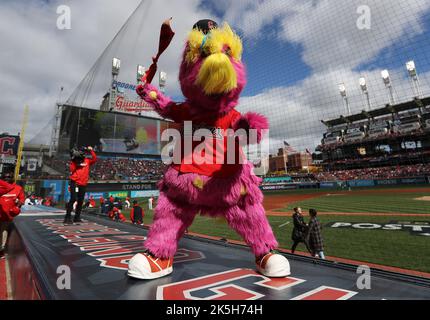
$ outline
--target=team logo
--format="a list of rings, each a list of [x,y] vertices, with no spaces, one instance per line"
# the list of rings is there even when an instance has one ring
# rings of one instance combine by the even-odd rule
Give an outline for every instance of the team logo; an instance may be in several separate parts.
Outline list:
[[[302,300],[346,300],[357,294],[357,292],[326,286],[321,286],[310,291],[305,292],[297,296],[288,297],[292,294],[287,289],[298,286],[306,281],[295,277],[279,278],[269,278],[259,274],[252,270],[248,269],[235,269],[228,271],[170,284],[158,287],[157,296],[157,300],[250,300],[263,299],[267,295],[269,290],[271,296],[276,295],[281,299]]]
[[[61,220],[51,219],[42,219],[37,221],[45,226],[54,233],[59,235],[73,245],[78,247],[83,252],[99,261],[101,267],[122,270],[127,270],[129,261],[135,254],[140,253],[144,250],[143,242],[146,240],[146,236],[131,234],[127,232],[105,226],[92,222],[83,223],[79,225],[67,226],[63,224]],[[178,249],[174,259],[175,264],[204,259],[205,257],[202,252],[183,249]]]

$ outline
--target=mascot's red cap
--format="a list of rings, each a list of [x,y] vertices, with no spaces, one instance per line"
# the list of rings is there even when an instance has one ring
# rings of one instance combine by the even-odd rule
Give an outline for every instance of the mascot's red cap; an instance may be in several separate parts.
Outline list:
[[[209,33],[210,30],[218,27],[218,25],[215,21],[208,19],[203,19],[205,20],[201,20],[194,24],[193,29],[198,29],[204,33],[205,34]]]

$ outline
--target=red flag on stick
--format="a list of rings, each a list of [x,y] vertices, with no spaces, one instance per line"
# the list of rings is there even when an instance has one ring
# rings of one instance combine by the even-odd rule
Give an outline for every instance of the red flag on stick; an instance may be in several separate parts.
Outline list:
[[[167,49],[171,42],[175,34],[175,33],[171,28],[170,21],[171,23],[172,17],[163,23],[161,27],[160,35],[159,46],[158,52],[156,56],[152,58],[153,62],[149,69],[145,73],[141,80],[145,83],[151,83],[157,71],[157,66],[158,60],[162,53]]]

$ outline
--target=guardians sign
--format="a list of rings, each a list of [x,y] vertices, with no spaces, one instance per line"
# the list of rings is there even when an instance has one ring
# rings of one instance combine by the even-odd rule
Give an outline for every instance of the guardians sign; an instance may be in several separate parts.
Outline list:
[[[118,96],[115,101],[115,109],[116,111],[125,112],[142,112],[153,111],[153,108],[149,106],[146,102],[142,100],[138,101],[134,101],[126,99],[125,97],[119,96]]]

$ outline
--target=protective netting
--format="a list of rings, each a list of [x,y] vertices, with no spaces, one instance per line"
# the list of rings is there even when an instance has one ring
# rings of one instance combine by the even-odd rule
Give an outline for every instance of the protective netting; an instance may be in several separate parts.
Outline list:
[[[347,115],[346,101],[339,91],[339,85],[344,84],[349,107],[353,115],[367,109],[375,109],[383,107],[388,103],[396,104],[409,101],[418,96],[422,98],[430,96],[430,39],[429,30],[430,4],[427,0],[393,1],[362,0],[345,2],[335,1],[252,1],[245,0],[208,2],[204,1],[194,4],[194,15],[176,17],[174,12],[179,4],[174,2],[169,8],[164,1],[142,1],[100,56],[67,101],[68,105],[99,109],[105,95],[109,90],[112,81],[111,70],[112,57],[121,58],[121,70],[117,80],[124,84],[136,85],[136,67],[139,63],[147,68],[157,49],[160,23],[173,15],[173,27],[176,33],[174,41],[159,62],[159,69],[168,73],[167,94],[178,100],[182,97],[177,79],[178,69],[185,38],[193,23],[199,19],[206,17],[228,22],[244,39],[244,58],[248,71],[248,84],[239,106],[240,111],[256,111],[268,116],[271,126],[271,151],[283,146],[286,142],[296,150],[313,152],[320,143],[327,128],[321,121],[337,118],[342,115]],[[412,80],[404,64],[412,59],[415,63],[419,81]],[[383,69],[388,70],[392,87],[391,92],[380,75]],[[137,100],[133,87],[121,89],[128,99]],[[358,83],[361,77],[366,79],[368,99]],[[143,115],[156,116],[151,111]],[[43,139],[48,131],[43,130]]]
[[[268,0],[264,1],[246,0],[189,1],[175,0],[145,0],[139,5],[97,60],[67,101],[68,105],[98,110],[111,85],[111,64],[114,57],[121,59],[121,69],[117,80],[125,85],[122,92],[130,99],[138,99],[133,89],[126,84],[136,85],[136,67],[139,63],[147,68],[157,50],[160,24],[167,18],[173,15],[173,28],[177,35],[159,62],[159,69],[168,74],[166,94],[179,102],[182,98],[177,77],[184,41],[193,24],[199,19],[208,18],[227,22],[243,37],[244,49],[243,59],[248,69],[248,83],[238,107],[240,112],[255,111],[267,116],[270,122],[270,149],[273,153],[279,148],[287,146],[288,150],[307,151],[316,157],[322,149],[324,169],[309,175],[289,171],[290,176],[265,178],[266,185],[300,188],[314,187],[343,188],[341,193],[311,196],[293,193],[282,199],[276,195],[265,203],[273,227],[282,247],[290,247],[291,225],[288,218],[281,215],[281,211],[291,212],[294,206],[302,206],[304,210],[312,207],[327,214],[342,214],[342,218],[336,216],[320,217],[326,227],[328,254],[354,259],[428,271],[429,260],[421,254],[428,248],[425,237],[411,237],[408,232],[411,226],[402,226],[412,220],[429,219],[415,216],[400,218],[399,214],[420,214],[430,212],[428,202],[420,201],[400,192],[395,198],[390,194],[370,194],[368,199],[346,191],[352,187],[364,187],[379,185],[374,179],[381,179],[381,184],[412,183],[428,183],[430,141],[429,137],[430,119],[429,112],[423,109],[405,116],[409,120],[401,125],[420,124],[415,130],[396,133],[388,139],[375,136],[382,143],[374,143],[363,138],[369,137],[372,119],[364,117],[367,128],[353,126],[341,121],[339,117],[383,108],[388,104],[398,106],[419,98],[429,105],[430,89],[430,0]],[[141,178],[148,171],[158,171],[152,168],[130,173],[137,165],[126,160],[104,159],[92,175],[96,181]],[[208,224],[208,218],[199,218],[191,231],[229,238],[239,239],[223,221]],[[343,124],[343,133],[325,138],[335,138],[335,145],[329,152],[318,147],[329,129],[322,121],[335,120]],[[76,123],[69,126],[76,129],[69,135],[97,137],[87,132],[85,118],[70,115],[69,121]],[[38,143],[50,138],[52,120],[31,142]],[[94,121],[110,127],[115,134],[129,131],[110,125],[118,122],[115,115],[110,120]],[[342,220],[356,230],[344,230],[340,233],[329,225]],[[387,229],[400,231],[361,230],[382,227],[390,221],[408,221]],[[358,133],[358,139],[348,147],[341,141],[351,128],[351,135]],[[346,167],[337,161],[348,161],[349,169],[363,166],[367,170],[332,172]],[[399,118],[395,115],[392,122],[376,129],[392,130]],[[65,151],[72,146],[66,136],[59,139]],[[177,14],[183,6],[192,8],[186,16]],[[52,163],[52,168],[65,167],[65,162]],[[388,107],[380,116],[391,116]],[[398,161],[400,155],[406,156],[407,162]],[[415,70],[410,63],[407,71],[406,63],[414,60]],[[359,226],[352,226],[357,221],[366,222]],[[124,134],[124,143],[132,139]],[[394,215],[386,219],[381,213]],[[114,144],[111,152],[119,152]],[[348,212],[357,215],[345,217]],[[143,115],[155,116],[152,112]],[[426,162],[426,168],[419,162]],[[393,255],[393,247],[398,249]]]
[[[405,66],[407,61],[414,60],[418,71],[420,91],[420,96],[424,97],[430,94],[429,18],[430,3],[426,1],[267,1],[261,2],[235,1],[236,10],[226,15],[226,19],[245,32],[245,60],[248,65],[251,88],[241,104],[241,110],[258,110],[270,118],[272,144],[280,146],[285,140],[297,150],[313,150],[319,144],[326,129],[320,120],[329,120],[346,114],[346,108],[338,87],[341,82],[345,84],[350,110],[354,114],[368,108],[366,98],[359,84],[359,78],[365,77],[372,110],[383,107],[390,102],[390,96],[381,76],[381,70],[388,69],[390,75],[395,103],[407,102],[417,96]],[[363,10],[370,15],[363,15]]]

